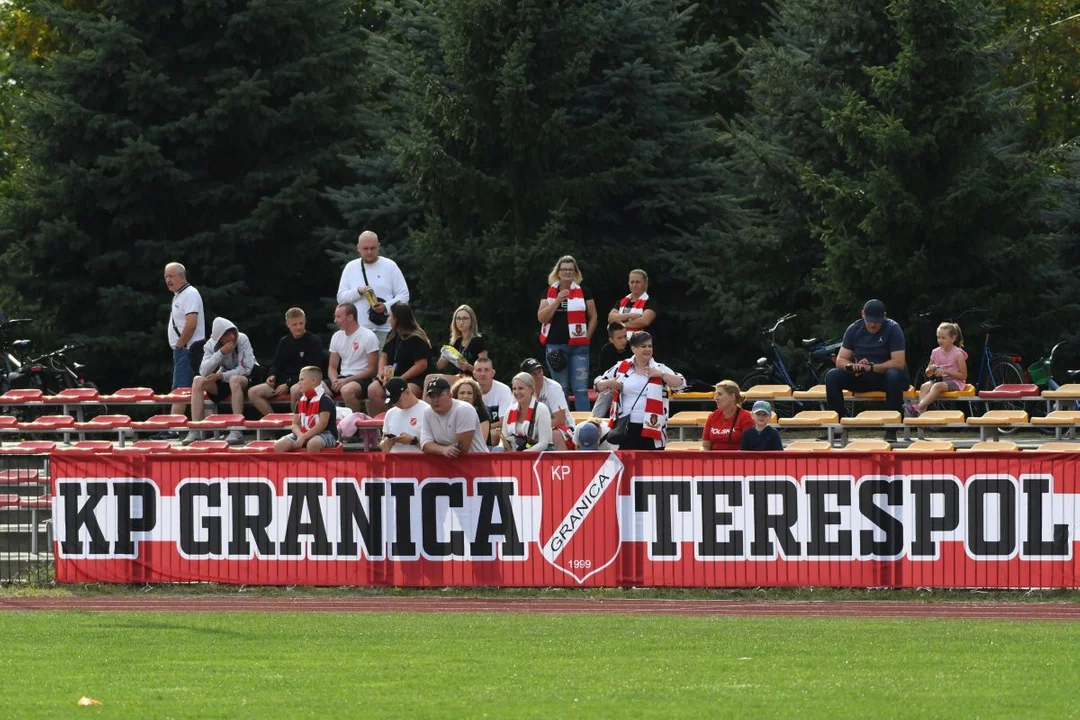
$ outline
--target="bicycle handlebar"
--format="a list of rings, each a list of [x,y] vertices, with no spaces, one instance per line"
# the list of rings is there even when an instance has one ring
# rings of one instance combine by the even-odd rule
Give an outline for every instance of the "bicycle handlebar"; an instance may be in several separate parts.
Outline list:
[[[764,331],[765,334],[769,334],[773,333],[784,323],[789,320],[794,319],[798,315],[795,313],[790,313],[780,317],[772,327],[765,330]]]

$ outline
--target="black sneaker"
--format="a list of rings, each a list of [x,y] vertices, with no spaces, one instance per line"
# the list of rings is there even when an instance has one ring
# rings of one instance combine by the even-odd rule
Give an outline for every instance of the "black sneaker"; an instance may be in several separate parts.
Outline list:
[[[181,437],[179,431],[164,431],[150,436],[150,440],[164,440],[168,441],[177,440]]]
[[[897,443],[897,431],[894,429],[886,429],[884,433],[884,440],[890,443]]]

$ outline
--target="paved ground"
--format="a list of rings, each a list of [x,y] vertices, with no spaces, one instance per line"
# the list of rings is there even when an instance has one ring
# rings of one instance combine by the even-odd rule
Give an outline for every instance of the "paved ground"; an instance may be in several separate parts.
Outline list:
[[[1036,603],[848,601],[826,602],[760,602],[701,600],[642,600],[509,598],[503,599],[441,598],[367,598],[309,599],[218,597],[158,598],[137,597],[21,598],[0,598],[0,611],[72,610],[102,612],[129,611],[208,612],[240,611],[249,612],[381,612],[548,613],[754,617],[825,617],[1044,620],[1080,621],[1080,604]]]

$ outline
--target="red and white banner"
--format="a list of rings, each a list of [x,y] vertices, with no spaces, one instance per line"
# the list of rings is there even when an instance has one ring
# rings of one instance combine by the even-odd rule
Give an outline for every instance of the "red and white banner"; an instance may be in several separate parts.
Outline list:
[[[287,585],[500,586],[662,586],[715,587],[778,586],[1080,588],[1080,566],[1073,555],[1080,521],[1080,454],[1005,453],[957,455],[741,453],[576,453],[470,455],[456,460],[410,455],[179,455],[51,457],[56,578],[61,582],[210,582]]]

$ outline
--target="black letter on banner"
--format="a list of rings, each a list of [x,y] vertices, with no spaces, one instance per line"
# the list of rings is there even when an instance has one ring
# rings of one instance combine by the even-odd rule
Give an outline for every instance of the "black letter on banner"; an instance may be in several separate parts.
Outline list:
[[[915,557],[935,557],[937,553],[936,543],[931,540],[931,532],[948,532],[956,529],[959,524],[959,489],[956,483],[948,480],[912,480],[911,485],[915,498],[915,538],[912,544],[911,555]],[[944,499],[944,514],[940,517],[934,517],[931,513],[931,499],[934,494],[942,495]]]
[[[201,527],[207,531],[208,541],[195,541],[194,498],[198,496],[207,497],[207,507],[221,508],[221,483],[190,482],[180,487],[179,492],[180,514],[180,549],[187,556],[212,555],[221,555],[222,547],[221,517],[209,516],[201,518]]]
[[[157,500],[156,489],[149,483],[143,482],[115,482],[113,486],[113,491],[117,498],[116,539],[113,555],[132,555],[136,548],[131,536],[135,533],[149,532],[156,526]],[[137,518],[131,518],[131,505],[133,496],[140,496],[142,500],[142,516]]]
[[[395,502],[395,523],[396,531],[395,538],[391,545],[391,556],[396,557],[417,557],[417,552],[416,544],[412,541],[411,516],[411,499],[415,494],[415,485],[411,483],[391,483],[390,493]]]
[[[1028,535],[1022,546],[1024,556],[1053,556],[1064,557],[1068,556],[1068,526],[1064,524],[1055,524],[1052,531],[1053,539],[1048,541],[1042,539],[1043,508],[1042,503],[1043,496],[1050,493],[1050,479],[1045,477],[1031,477],[1023,479],[1023,492],[1028,496],[1027,507]]]
[[[482,497],[474,543],[471,544],[471,555],[478,557],[492,557],[494,553],[490,539],[492,535],[499,535],[504,538],[501,549],[503,557],[520,557],[525,555],[525,548],[519,537],[515,519],[511,505],[511,499],[514,495],[514,482],[476,482],[476,492]],[[493,523],[493,514],[497,503],[501,522]]]
[[[232,535],[228,548],[229,555],[238,556],[250,556],[251,552],[247,531],[250,530],[254,536],[258,555],[270,557],[273,553],[274,547],[266,531],[272,520],[272,506],[274,499],[273,489],[268,485],[260,482],[236,482],[227,484],[232,513]],[[246,501],[249,496],[257,499],[258,512],[253,515],[247,514]]]
[[[728,511],[717,512],[717,496],[722,494],[727,496],[729,506],[742,506],[741,482],[735,481],[700,481],[698,485],[698,493],[701,497],[702,509],[702,539],[698,545],[698,556],[703,557],[741,557],[744,551],[744,531],[731,530],[728,541],[722,542],[717,541],[717,528],[723,526],[731,526],[733,522],[733,513]]]
[[[321,480],[314,482],[289,482],[286,487],[286,493],[291,499],[290,511],[283,540],[279,545],[279,554],[283,556],[301,556],[300,534],[313,536],[310,556],[327,556],[331,554],[332,549],[327,536],[323,515],[318,500],[323,496],[324,484]],[[302,522],[303,510],[304,506],[308,507],[309,523]]]
[[[465,556],[465,534],[459,530],[451,531],[449,541],[445,542],[437,540],[438,527],[442,524],[436,514],[436,502],[439,497],[449,498],[449,508],[461,508],[464,504],[464,491],[462,483],[438,482],[429,482],[424,485],[421,492],[422,508],[422,528],[424,553],[432,557]]]
[[[826,541],[826,530],[827,526],[840,524],[841,516],[840,512],[830,512],[825,510],[825,496],[836,495],[839,505],[851,506],[851,485],[848,481],[828,480],[812,480],[804,483],[809,502],[810,538],[807,548],[807,556],[830,557],[844,557],[852,555],[852,536],[849,530],[839,530],[837,542]]]
[[[968,482],[968,515],[967,538],[969,551],[976,556],[1007,556],[1012,554],[1016,547],[1016,492],[1012,483],[1002,478],[978,478]],[[985,498],[989,494],[997,494],[1000,498],[999,525],[1001,536],[999,540],[991,542],[986,540],[986,531],[984,514]]]
[[[685,511],[691,509],[691,494],[689,484],[685,482],[663,481],[642,481],[634,483],[634,494],[635,512],[643,513],[648,511],[650,497],[655,497],[655,509],[654,518],[655,539],[651,545],[651,557],[678,557],[678,545],[673,541],[672,514],[672,498],[676,498],[678,510]]]
[[[877,542],[874,538],[874,531],[869,529],[860,531],[860,554],[864,556],[895,557],[903,552],[903,525],[899,520],[874,503],[874,496],[884,494],[889,506],[903,506],[903,480],[868,480],[860,483],[860,512],[865,518],[884,531],[885,539]]]
[[[786,556],[796,557],[801,555],[801,548],[791,531],[798,518],[797,491],[793,482],[785,481],[759,481],[750,483],[749,487],[754,501],[755,536],[750,548],[750,555],[772,557],[775,552],[773,544],[769,538],[768,529],[773,529]],[[780,495],[783,499],[783,507],[780,514],[769,514],[768,509],[768,495]]]
[[[358,546],[354,536],[354,526],[358,529],[368,557],[382,557],[384,553],[383,510],[383,498],[385,494],[385,484],[381,482],[373,482],[369,481],[364,484],[364,493],[368,499],[368,513],[365,514],[355,483],[346,481],[335,484],[335,493],[339,499],[341,538],[338,544],[336,554],[340,557],[358,556]]]
[[[65,539],[61,545],[64,555],[108,555],[110,551],[109,545],[102,532],[94,511],[101,499],[107,495],[109,486],[105,483],[86,482],[87,502],[78,510],[78,502],[81,495],[81,484],[70,482],[60,484],[59,491],[64,500],[65,514]],[[79,531],[84,525],[90,537],[89,551],[85,553],[83,544],[79,538]]]

